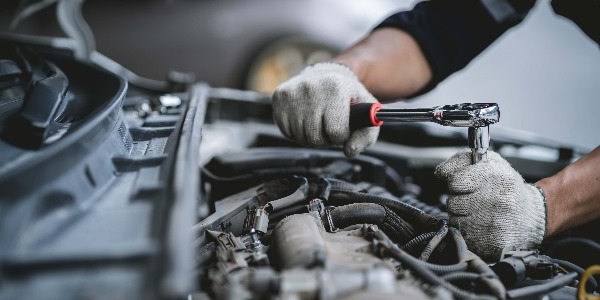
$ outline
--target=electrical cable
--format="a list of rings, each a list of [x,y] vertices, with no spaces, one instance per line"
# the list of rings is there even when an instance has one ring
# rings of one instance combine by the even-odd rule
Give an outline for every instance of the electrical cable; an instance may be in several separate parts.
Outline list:
[[[397,199],[399,201],[415,207],[422,210],[423,211],[427,214],[434,216],[439,216],[442,218],[446,218],[447,220],[447,213],[436,207],[425,203],[420,200],[419,200],[412,195],[405,195]]]
[[[443,275],[448,274],[454,272],[462,272],[467,270],[468,268],[468,263],[466,262],[456,263],[458,264],[446,265],[434,264],[426,262],[421,261],[425,267],[426,267],[434,272],[439,275]]]
[[[387,234],[391,236],[394,242],[400,243],[404,243],[414,236],[414,229],[411,224],[405,221],[391,210],[385,206],[373,203],[355,203],[337,207],[330,211],[331,218],[334,225],[339,228],[345,228],[352,225],[359,224],[374,224],[380,227]]]
[[[580,278],[580,280],[585,271],[584,269],[577,265],[568,261],[558,259],[550,258],[549,259],[550,261],[559,265],[564,268],[569,269],[567,270],[577,272]],[[587,280],[586,289],[588,291],[595,291],[598,287],[597,283],[594,277],[590,277],[588,281]]]
[[[427,242],[436,235],[436,232],[428,232],[420,235],[412,239],[412,240],[405,244],[405,245],[402,249],[407,252],[411,252],[416,248],[426,243]]]
[[[353,202],[366,203],[374,203],[386,206],[396,213],[400,217],[409,221],[414,221],[415,225],[417,225],[428,231],[432,229],[438,229],[439,220],[425,213],[421,210],[407,204],[399,201],[364,193],[344,191],[335,190],[335,186],[332,186],[331,194],[329,200],[333,203],[338,203],[347,204]]]
[[[372,231],[373,236],[378,240],[382,242],[382,246],[388,251],[391,256],[399,261],[419,276],[420,278],[433,285],[438,285],[443,287],[450,291],[455,297],[465,299],[495,299],[493,296],[476,294],[463,290],[449,283],[441,278],[428,268],[428,264],[413,257],[399,248],[394,244],[391,241],[381,230]]]
[[[449,227],[448,230],[455,243],[457,255],[459,261],[468,261],[470,269],[475,271],[482,275],[482,283],[485,284],[494,295],[499,298],[505,298],[506,293],[506,289],[497,274],[492,270],[488,264],[468,250],[466,243],[462,235],[458,229],[453,227]]]
[[[576,272],[572,272],[565,275],[558,277],[543,284],[533,286],[529,286],[515,289],[507,291],[507,295],[509,299],[528,298],[549,293],[573,282],[578,276]]]
[[[425,248],[422,252],[419,258],[420,260],[424,261],[428,261],[430,256],[433,252],[435,249],[446,236],[448,232],[448,228],[447,221],[443,220],[442,221],[442,225],[436,234],[429,242]]]
[[[454,272],[456,273],[451,273],[443,275],[441,278],[450,282],[457,281],[474,281],[480,279],[482,275],[477,273],[471,272]]]

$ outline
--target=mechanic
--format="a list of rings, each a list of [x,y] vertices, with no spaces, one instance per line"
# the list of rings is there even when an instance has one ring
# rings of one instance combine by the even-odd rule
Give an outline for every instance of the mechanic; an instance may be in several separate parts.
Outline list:
[[[379,131],[377,127],[349,131],[349,101],[376,103],[375,95],[381,100],[413,97],[429,91],[451,74],[463,68],[475,57],[507,30],[521,22],[536,1],[529,0],[432,0],[417,4],[412,10],[392,15],[376,27],[371,34],[331,61],[308,66],[298,75],[281,84],[273,95],[274,118],[284,135],[303,145],[322,147],[342,144],[347,157],[354,157],[376,141]],[[471,250],[486,259],[497,260],[506,246],[533,248],[540,244],[544,238],[600,217],[600,146],[557,174],[532,184],[526,183],[518,172],[496,153],[489,151],[487,162],[470,165],[470,152],[460,152],[436,168],[435,175],[447,181],[451,194],[447,202],[450,224],[461,229]],[[555,12],[572,20],[590,37],[598,43],[600,39],[600,1],[554,1],[552,5]]]

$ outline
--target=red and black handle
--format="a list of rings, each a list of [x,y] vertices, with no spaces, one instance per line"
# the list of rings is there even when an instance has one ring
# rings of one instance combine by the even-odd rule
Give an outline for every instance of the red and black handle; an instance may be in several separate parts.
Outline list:
[[[377,127],[381,126],[384,122],[377,119],[377,112],[381,110],[382,106],[379,102],[373,103],[360,103],[352,102],[350,108],[350,129],[353,131],[358,129],[376,126]]]

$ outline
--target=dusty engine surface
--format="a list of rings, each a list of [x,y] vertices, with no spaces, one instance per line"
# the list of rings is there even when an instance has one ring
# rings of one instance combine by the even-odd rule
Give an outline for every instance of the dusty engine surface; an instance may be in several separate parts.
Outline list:
[[[350,161],[336,151],[283,148],[252,148],[242,152],[218,156],[203,168],[204,189],[210,203],[214,203],[209,216],[194,226],[202,293],[194,295],[193,299],[450,299],[458,298],[495,299],[539,299],[572,299],[575,294],[575,279],[578,271],[532,249],[516,249],[507,252],[501,262],[486,262],[469,251],[459,230],[448,226],[443,205],[427,204],[417,199],[422,188],[408,181],[379,159],[364,156]],[[589,290],[597,288],[593,279],[588,282]]]

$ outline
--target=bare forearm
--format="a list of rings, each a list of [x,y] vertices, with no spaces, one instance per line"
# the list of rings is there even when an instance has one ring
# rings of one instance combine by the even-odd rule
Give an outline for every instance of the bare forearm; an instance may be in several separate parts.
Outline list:
[[[550,236],[565,230],[585,223],[600,217],[600,147],[598,147],[579,160],[553,176],[539,181],[537,184],[545,193],[547,201],[547,227],[546,236]]]
[[[372,94],[380,100],[392,100],[409,96],[420,90],[430,82],[432,76],[430,68],[417,42],[406,32],[393,28],[384,28],[375,31],[357,44],[332,60],[348,65],[356,73],[359,79]]]

